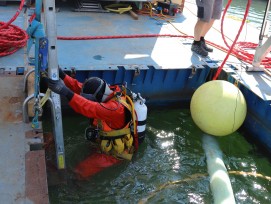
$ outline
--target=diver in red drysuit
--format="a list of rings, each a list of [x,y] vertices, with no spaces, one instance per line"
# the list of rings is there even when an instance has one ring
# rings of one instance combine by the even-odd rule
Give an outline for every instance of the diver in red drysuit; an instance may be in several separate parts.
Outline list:
[[[88,118],[94,119],[93,123],[96,127],[98,123],[103,125],[101,127],[108,127],[103,129],[104,131],[119,130],[127,127],[127,107],[117,100],[113,100],[116,92],[120,92],[119,86],[110,86],[103,80],[97,77],[92,77],[88,79],[83,83],[79,82],[75,79],[67,75],[59,68],[59,74],[60,80],[53,80],[48,78],[48,87],[54,92],[63,95],[69,100],[69,104],[72,108],[72,109]],[[91,154],[88,158],[81,162],[76,166],[75,171],[81,178],[87,178],[99,172],[105,168],[121,162],[116,156],[108,151],[107,154],[98,152]],[[133,138],[133,144],[137,149],[138,144],[137,140]],[[110,138],[110,144],[114,146],[113,139]]]

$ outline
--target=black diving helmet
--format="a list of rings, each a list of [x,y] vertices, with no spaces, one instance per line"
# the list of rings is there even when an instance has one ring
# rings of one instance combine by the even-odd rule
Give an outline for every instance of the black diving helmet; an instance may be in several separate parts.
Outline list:
[[[104,80],[97,77],[91,77],[85,81],[83,85],[81,94],[80,95],[89,100],[97,102],[105,102],[105,101],[107,98],[112,92],[108,85]]]

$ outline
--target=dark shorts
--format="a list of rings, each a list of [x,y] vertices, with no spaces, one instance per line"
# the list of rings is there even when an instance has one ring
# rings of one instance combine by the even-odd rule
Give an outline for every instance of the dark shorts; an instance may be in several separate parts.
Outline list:
[[[198,9],[197,17],[203,21],[208,22],[212,19],[216,19],[217,20],[221,18],[222,9],[223,5],[223,0],[196,0],[196,2]]]

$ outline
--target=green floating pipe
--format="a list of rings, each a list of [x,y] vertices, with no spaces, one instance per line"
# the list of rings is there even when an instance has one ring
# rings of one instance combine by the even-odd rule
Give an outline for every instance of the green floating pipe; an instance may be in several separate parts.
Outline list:
[[[226,167],[222,159],[222,153],[214,137],[206,134],[204,134],[203,137],[203,148],[204,148],[207,159],[207,163],[208,171],[210,178],[210,184],[214,199],[214,204],[236,204],[231,184]]]

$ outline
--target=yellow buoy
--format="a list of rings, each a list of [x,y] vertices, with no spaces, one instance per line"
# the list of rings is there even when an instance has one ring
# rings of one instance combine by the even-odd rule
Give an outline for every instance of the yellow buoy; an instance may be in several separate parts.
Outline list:
[[[245,119],[247,111],[246,101],[242,93],[236,86],[229,82],[222,80],[217,80],[213,81],[210,81],[200,86],[195,92],[192,97],[190,105],[191,115],[193,120],[198,127],[204,132],[211,135],[218,136],[225,136],[234,132],[242,125]]]

